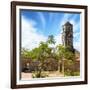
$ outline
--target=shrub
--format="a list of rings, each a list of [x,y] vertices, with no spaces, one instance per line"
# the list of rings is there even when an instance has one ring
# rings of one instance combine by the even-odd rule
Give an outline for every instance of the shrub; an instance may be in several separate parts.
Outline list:
[[[78,71],[73,71],[69,69],[67,69],[64,74],[66,75],[64,76],[79,76],[80,74],[80,72]]]
[[[37,71],[36,71],[32,73],[32,77],[35,78],[44,78],[49,76],[43,72]]]

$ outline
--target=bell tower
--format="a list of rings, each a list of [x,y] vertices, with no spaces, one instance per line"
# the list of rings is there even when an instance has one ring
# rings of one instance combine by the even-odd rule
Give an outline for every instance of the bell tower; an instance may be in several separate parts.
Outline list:
[[[62,35],[62,42],[65,47],[69,48],[69,50],[73,51],[74,50],[73,47],[73,26],[68,20],[62,27],[63,30]]]

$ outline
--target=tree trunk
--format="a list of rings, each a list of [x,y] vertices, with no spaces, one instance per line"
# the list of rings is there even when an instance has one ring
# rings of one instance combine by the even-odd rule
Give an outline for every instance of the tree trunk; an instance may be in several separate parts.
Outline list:
[[[64,60],[62,60],[62,72],[64,76]]]
[[[58,72],[61,72],[61,69],[60,65],[61,63],[59,59],[58,66]]]

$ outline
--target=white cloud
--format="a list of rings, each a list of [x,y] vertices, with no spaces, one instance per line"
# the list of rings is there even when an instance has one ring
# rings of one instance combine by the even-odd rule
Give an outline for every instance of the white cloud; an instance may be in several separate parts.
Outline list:
[[[78,42],[74,42],[74,48],[79,51],[80,51],[80,41]]]
[[[44,17],[42,13],[41,12],[37,12],[42,23],[43,27],[44,30],[45,28],[45,26],[46,22]]]
[[[51,22],[53,18],[53,13],[49,13],[49,21]]]
[[[80,22],[79,21],[77,22],[76,23],[72,17],[72,20],[70,21],[73,25],[73,34],[74,38],[73,43],[75,49],[79,51],[80,51],[80,44],[81,46],[80,41],[80,29],[79,31],[80,27]]]
[[[22,17],[22,47],[32,50],[33,48],[38,47],[39,43],[42,41],[46,41],[46,37],[44,35],[40,34],[37,33],[37,28],[35,27],[37,23],[35,21],[26,19],[23,15]]]
[[[62,44],[62,34],[61,33],[56,36],[55,37],[56,42],[55,46],[59,44]]]
[[[42,41],[46,41],[47,39],[47,37],[42,34],[38,33],[36,25],[38,24],[33,20],[29,20],[23,16],[22,17],[22,47],[32,50],[33,48],[38,47],[39,43]],[[80,22],[76,23],[75,22],[73,18],[69,21],[74,24],[74,32],[75,30],[74,34],[74,38],[78,36],[80,33],[81,32],[77,32],[77,28],[79,28]],[[56,45],[55,43],[54,47],[59,44],[62,44],[62,37],[61,39],[62,35],[60,32],[59,34],[55,36]],[[74,40],[73,44],[75,49],[78,49],[76,50],[80,51],[80,40],[76,41]],[[61,22],[63,22],[61,24],[66,21],[63,21],[68,19],[65,19],[65,16],[67,18],[71,17],[69,15],[65,15]],[[45,24],[45,21],[44,22]]]
[[[64,14],[63,18],[60,20],[60,27],[66,23],[64,22],[70,21],[69,18],[73,15],[69,14]]]
[[[38,47],[40,42],[42,41],[46,41],[47,39],[48,38],[43,35],[39,33],[38,35],[37,30],[37,28],[35,27],[37,23],[35,21],[31,20],[29,20],[23,16],[22,17],[22,47],[32,50],[33,48]],[[59,34],[56,36],[55,37],[56,44],[52,46],[55,47],[57,45],[62,43],[61,36],[61,34]]]

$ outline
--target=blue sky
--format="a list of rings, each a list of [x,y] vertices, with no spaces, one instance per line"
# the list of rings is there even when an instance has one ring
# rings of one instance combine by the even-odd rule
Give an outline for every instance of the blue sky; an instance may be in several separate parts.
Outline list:
[[[21,13],[22,29],[22,47],[30,49],[32,49],[36,47],[38,47],[38,45],[40,42],[41,41],[46,41],[47,37],[50,35],[54,35],[56,41],[56,45],[60,43],[62,43],[61,37],[62,29],[62,25],[66,22],[68,21],[73,24],[74,41],[73,43],[75,48],[80,51],[80,14],[76,13],[71,13],[57,12],[37,11],[26,10],[22,10]]]

